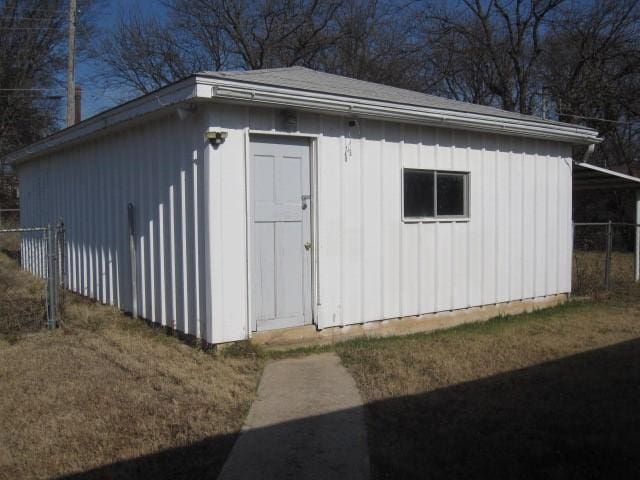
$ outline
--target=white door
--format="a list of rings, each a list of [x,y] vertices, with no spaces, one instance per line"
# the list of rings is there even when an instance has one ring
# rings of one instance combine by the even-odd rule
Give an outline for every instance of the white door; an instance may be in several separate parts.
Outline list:
[[[250,145],[251,163],[251,191],[252,251],[251,273],[252,329],[257,331],[311,324],[311,236],[310,221],[311,217],[309,143],[307,139],[284,137],[252,136]]]

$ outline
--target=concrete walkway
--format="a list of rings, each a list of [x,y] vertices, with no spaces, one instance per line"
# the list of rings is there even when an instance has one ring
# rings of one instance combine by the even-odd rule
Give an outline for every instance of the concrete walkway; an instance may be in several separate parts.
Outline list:
[[[246,479],[351,479],[364,480],[369,478],[369,462],[365,424],[361,398],[354,381],[333,352],[300,358],[276,361],[267,365],[258,389],[258,396],[251,409],[242,432],[219,476],[219,480]]]

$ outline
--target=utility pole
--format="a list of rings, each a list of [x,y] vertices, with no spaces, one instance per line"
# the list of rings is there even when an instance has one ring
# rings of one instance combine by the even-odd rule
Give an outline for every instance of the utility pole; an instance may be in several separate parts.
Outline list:
[[[68,48],[67,81],[67,112],[66,117],[67,123],[67,127],[72,126],[75,122],[76,118],[75,111],[75,51],[76,29],[77,7],[76,0],[69,0],[69,25]]]

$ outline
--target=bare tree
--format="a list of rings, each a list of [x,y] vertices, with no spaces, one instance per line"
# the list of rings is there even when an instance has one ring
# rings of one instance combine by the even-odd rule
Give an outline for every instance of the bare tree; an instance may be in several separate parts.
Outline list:
[[[311,66],[321,51],[334,42],[334,21],[340,2],[313,0],[305,1],[289,0],[282,2],[267,0],[255,2],[251,0],[164,0],[169,14],[167,19],[147,18],[136,12],[119,20],[116,32],[110,32],[99,48],[100,56],[107,68],[107,76],[110,81],[122,83],[140,93],[146,93],[199,70],[214,70],[239,68],[254,69],[302,64]]]
[[[146,18],[138,11],[134,11],[128,17],[120,19],[114,32],[110,32],[99,47],[99,56],[108,69],[108,84],[115,83],[122,84],[140,93],[147,93],[201,69],[203,62],[197,45],[193,46],[193,40],[180,35],[180,31],[163,24],[156,17]]]
[[[418,89],[424,83],[419,73],[423,49],[414,34],[417,25],[416,20],[409,12],[413,1],[403,6],[391,0],[286,0],[163,0],[170,15],[162,21],[137,14],[121,19],[117,28],[102,44],[101,57],[107,67],[107,75],[113,81],[123,83],[138,92],[145,93],[198,70],[241,69],[256,69],[300,65],[363,79]]]
[[[416,11],[414,3],[387,2],[380,0],[356,0],[345,3],[340,9],[336,21],[336,32],[333,45],[323,51],[317,62],[317,68],[326,71],[364,80],[418,90],[423,86],[422,46],[415,34],[419,24],[415,15]]]
[[[580,13],[565,8],[557,21],[551,24],[547,37],[547,49],[544,56],[544,83],[559,119],[567,122],[584,124],[598,129],[605,140],[596,151],[595,160],[609,166],[625,164],[630,174],[632,165],[640,156],[640,49],[640,2],[636,0],[604,0],[584,5]]]
[[[454,97],[487,103],[496,103],[504,109],[526,113],[532,113],[538,88],[536,83],[539,73],[540,58],[544,50],[543,41],[545,22],[565,0],[489,0],[463,0],[452,8],[447,2],[429,6],[425,16],[425,37],[427,49],[431,49],[436,53],[431,62],[433,77],[440,83],[440,87]]]
[[[49,98],[55,95],[55,90],[48,90],[57,86],[55,79],[58,71],[63,66],[64,54],[61,48],[66,38],[64,24],[65,20],[63,0],[6,0],[0,2],[0,158],[9,152],[34,141],[53,129],[55,125],[56,100]],[[0,163],[0,205],[10,202],[15,189],[15,180],[6,165]]]
[[[423,89],[432,93],[462,101],[487,105],[498,104],[494,86],[497,82],[490,52],[485,49],[480,42],[468,43],[468,34],[444,26],[439,20],[434,20],[435,24],[427,22],[425,30],[425,50],[424,61],[426,72]],[[472,35],[477,38],[480,36],[479,25],[470,23],[467,29],[476,30]]]
[[[240,2],[223,0],[227,32],[247,67],[251,69],[289,66],[299,64],[312,64],[316,56],[325,48],[331,45],[335,37],[335,15],[340,3],[331,0],[324,2],[316,0],[301,2],[294,0],[286,0],[282,2],[264,1],[253,13],[248,2],[244,7],[250,7],[241,11],[242,6]]]
[[[460,0],[456,2],[441,0],[399,2],[392,0],[163,0],[170,14],[164,21],[133,16],[124,20],[107,45],[105,57],[111,76],[144,93],[200,69],[250,69],[302,65],[325,71],[525,113],[539,114],[543,98],[552,118],[596,127],[607,139],[596,154],[609,164],[629,163],[638,157],[639,39],[638,0]]]

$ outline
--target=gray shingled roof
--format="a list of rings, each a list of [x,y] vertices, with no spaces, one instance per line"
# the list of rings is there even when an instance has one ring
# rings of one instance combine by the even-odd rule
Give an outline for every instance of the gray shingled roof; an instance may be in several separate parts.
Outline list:
[[[246,71],[216,71],[199,72],[198,76],[230,80],[242,82],[330,94],[395,103],[399,104],[486,115],[497,117],[539,122],[544,124],[559,125],[567,125],[563,123],[486,106],[458,101],[385,85],[317,71],[302,67],[282,68]]]

